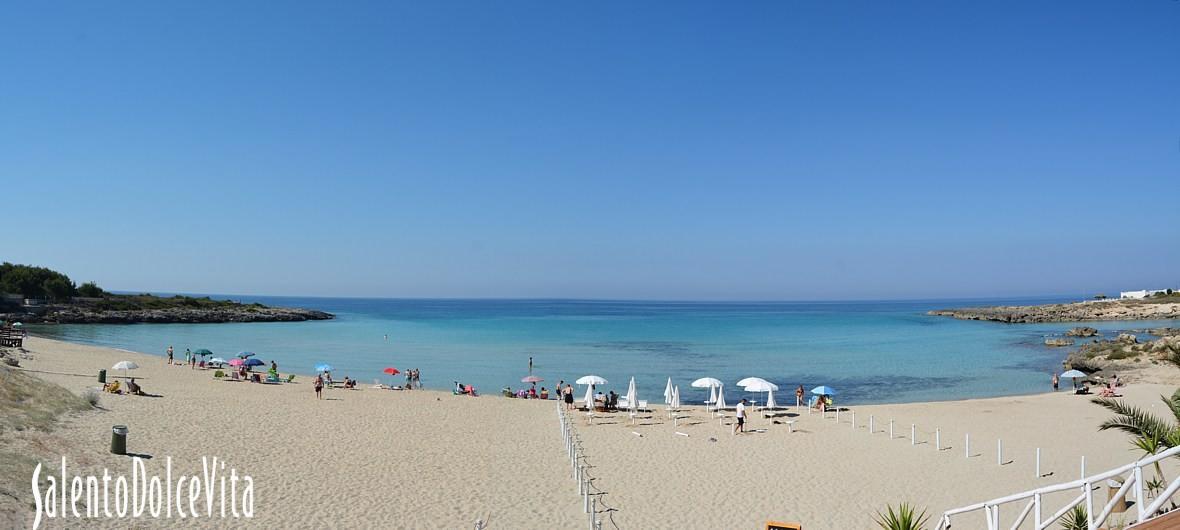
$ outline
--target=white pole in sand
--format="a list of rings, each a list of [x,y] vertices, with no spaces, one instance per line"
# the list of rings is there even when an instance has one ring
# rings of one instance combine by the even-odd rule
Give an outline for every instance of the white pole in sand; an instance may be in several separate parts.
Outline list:
[[[840,419],[840,407],[836,407],[836,411],[835,418],[837,423],[839,423]]]
[[[1081,459],[1080,474],[1080,476],[1083,480],[1086,476],[1085,465],[1085,456],[1082,456]]]
[[[852,418],[851,424],[853,429],[857,428],[856,427],[856,415],[854,409],[852,412],[851,410]]]
[[[911,446],[916,445],[916,426],[915,424],[911,424]]]
[[[1041,458],[1041,449],[1037,447],[1035,452],[1036,456],[1035,461],[1036,461],[1035,466],[1036,476],[1038,479],[1041,478],[1041,468],[1040,464]]]
[[[890,418],[889,427],[889,438],[891,441],[894,437],[894,420]]]
[[[966,458],[970,458],[970,439],[969,434],[968,432],[965,436],[965,456]]]
[[[597,500],[595,497],[592,501],[590,512],[590,529],[594,530],[596,526],[596,510]]]
[[[870,414],[869,425],[869,431],[870,435],[875,433],[874,422],[874,416]]]
[[[936,441],[936,451],[941,451],[940,434],[940,429],[936,427]]]
[[[1002,439],[997,439],[997,465],[1003,465],[1002,456]]]
[[[586,513],[590,513],[590,498],[588,484],[587,487],[581,488],[583,489],[584,505],[584,509]]]

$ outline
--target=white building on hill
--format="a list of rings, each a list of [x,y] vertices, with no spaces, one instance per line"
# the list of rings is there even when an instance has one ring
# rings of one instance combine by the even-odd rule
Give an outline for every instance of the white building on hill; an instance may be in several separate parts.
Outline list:
[[[1166,293],[1167,289],[1159,289],[1155,290],[1144,290],[1120,292],[1120,299],[1143,299],[1159,293]]]

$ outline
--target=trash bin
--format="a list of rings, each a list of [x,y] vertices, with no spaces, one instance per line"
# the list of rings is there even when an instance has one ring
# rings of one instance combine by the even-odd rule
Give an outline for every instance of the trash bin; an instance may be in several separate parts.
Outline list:
[[[110,451],[113,454],[126,455],[126,444],[128,429],[126,425],[115,425],[112,429],[112,437]]]
[[[98,376],[98,382],[104,384],[106,384],[107,380],[106,379],[106,373],[107,375],[106,369],[100,369]]]

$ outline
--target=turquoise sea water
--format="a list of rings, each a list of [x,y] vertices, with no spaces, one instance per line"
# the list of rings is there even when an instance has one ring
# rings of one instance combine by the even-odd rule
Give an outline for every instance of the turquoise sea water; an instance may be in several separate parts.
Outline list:
[[[636,376],[640,398],[660,402],[667,376],[680,386],[685,402],[704,400],[704,392],[688,387],[691,380],[708,375],[725,381],[730,401],[739,395],[733,382],[752,375],[778,383],[785,395],[799,383],[809,389],[822,383],[837,389],[843,403],[926,401],[1032,393],[1048,390],[1051,370],[1058,369],[1067,350],[1043,347],[1043,337],[1059,335],[1074,324],[1004,324],[925,316],[927,309],[1006,303],[1047,303],[1060,299],[964,300],[888,302],[790,303],[704,303],[544,300],[417,300],[245,297],[235,300],[320,309],[335,313],[337,320],[293,323],[92,325],[33,326],[33,334],[160,355],[172,344],[182,359],[184,348],[207,348],[228,359],[241,350],[256,351],[262,360],[277,360],[281,370],[310,374],[318,362],[332,363],[336,379],[348,376],[370,384],[373,379],[393,380],[381,373],[383,367],[419,368],[426,387],[449,388],[456,381],[473,384],[484,394],[494,394],[504,386],[520,387],[532,355],[535,373],[545,379],[544,386],[594,373],[611,381],[605,388],[624,393],[629,376]],[[1108,333],[1166,325],[1163,321],[1086,323]]]

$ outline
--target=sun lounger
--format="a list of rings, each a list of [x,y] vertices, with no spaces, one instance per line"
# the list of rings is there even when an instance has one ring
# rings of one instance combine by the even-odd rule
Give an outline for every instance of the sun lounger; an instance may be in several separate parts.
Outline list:
[[[285,381],[286,383],[290,383],[293,382],[296,376],[296,374],[290,374]]]

